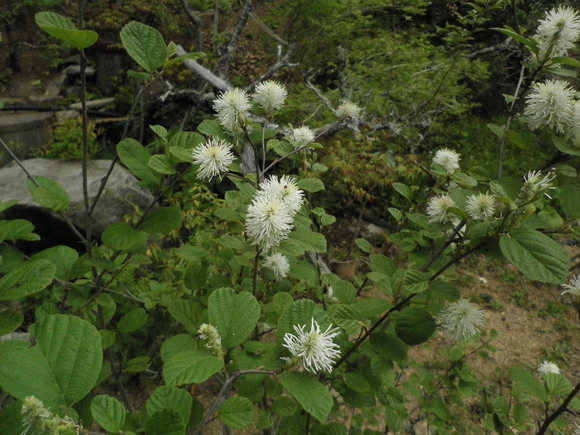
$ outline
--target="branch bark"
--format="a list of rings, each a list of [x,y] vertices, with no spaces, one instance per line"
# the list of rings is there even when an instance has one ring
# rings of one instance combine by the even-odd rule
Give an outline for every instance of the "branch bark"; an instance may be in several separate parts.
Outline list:
[[[203,51],[203,23],[201,19],[197,13],[189,6],[188,0],[181,0],[186,13],[194,25],[195,33],[195,43],[196,51],[201,52]]]
[[[230,90],[233,88],[232,85],[222,78],[218,76],[201,65],[195,61],[188,59],[184,60],[184,65],[189,69],[195,73],[203,80],[208,83],[215,88],[219,90],[224,91]],[[187,54],[187,53],[181,45],[177,45],[176,50],[176,54],[179,56]]]
[[[247,0],[242,11],[237,25],[227,45],[223,54],[219,59],[214,70],[214,74],[223,80],[227,77],[231,63],[237,50],[243,31],[250,17],[253,6],[253,0]]]

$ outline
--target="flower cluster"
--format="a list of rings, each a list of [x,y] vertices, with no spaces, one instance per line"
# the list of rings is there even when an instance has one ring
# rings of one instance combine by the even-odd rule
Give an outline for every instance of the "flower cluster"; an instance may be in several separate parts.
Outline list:
[[[361,108],[357,105],[349,101],[344,101],[336,110],[336,115],[341,121],[345,121],[350,119],[356,122],[360,120]]]
[[[459,167],[460,154],[452,150],[444,148],[437,151],[432,159],[433,163],[435,163],[443,167],[449,175],[453,174]]]
[[[549,174],[545,176],[542,176],[540,171],[529,171],[524,177],[524,183],[518,195],[518,200],[524,203],[532,200],[543,194],[547,195],[547,191],[552,188],[551,183],[555,177],[555,174]]]
[[[566,56],[569,49],[573,47],[575,42],[580,36],[580,15],[572,7],[566,6],[559,6],[547,12],[545,20],[541,20],[536,33],[534,36],[538,43],[539,54],[538,56],[540,61],[546,61],[553,57],[562,56]]]
[[[253,94],[252,97],[255,103],[267,112],[271,112],[275,110],[279,110],[284,104],[287,94],[286,88],[277,82],[268,80],[257,85]]]
[[[218,332],[217,328],[212,325],[203,323],[199,328],[198,333],[200,338],[207,341],[206,345],[215,356],[222,358],[224,354],[223,353],[223,349],[221,343],[221,337]]]
[[[294,325],[295,334],[287,333],[284,336],[284,346],[288,349],[292,356],[291,358],[283,358],[290,361],[295,361],[299,363],[308,371],[315,373],[322,371],[331,372],[333,363],[340,355],[340,347],[332,341],[339,333],[339,328],[333,328],[331,324],[323,333],[318,323],[312,318],[310,331],[305,331],[307,325]]]
[[[536,129],[546,126],[555,130],[561,133],[575,126],[577,111],[577,104],[573,97],[575,92],[568,82],[561,80],[547,80],[543,83],[535,84],[532,90],[526,98],[526,106],[524,110],[524,114],[531,129]]]
[[[220,176],[228,171],[228,167],[233,163],[235,157],[231,151],[232,145],[224,141],[210,139],[204,144],[197,147],[193,150],[193,163],[201,165],[197,175],[197,179],[207,179],[211,180],[213,177]]]
[[[315,140],[315,134],[309,127],[303,126],[298,128],[293,129],[290,134],[290,138],[296,148],[303,147],[311,143]]]
[[[495,198],[492,194],[485,193],[480,193],[477,195],[470,195],[467,199],[467,203],[466,210],[472,219],[479,221],[485,221],[494,216],[495,210],[494,204]]]
[[[245,224],[246,232],[252,243],[261,247],[264,251],[268,251],[279,244],[283,240],[287,238],[293,227],[293,218],[304,202],[304,194],[293,179],[283,175],[280,179],[276,176],[272,176],[264,182],[254,197],[247,211]]]
[[[478,333],[480,328],[484,322],[484,311],[479,309],[477,305],[472,303],[466,299],[462,299],[449,305],[438,314],[438,319],[441,323],[440,327],[444,334],[454,341],[459,341],[470,337]]]
[[[272,270],[277,279],[281,279],[285,277],[289,271],[290,267],[288,259],[285,255],[278,253],[274,253],[264,258],[263,266],[268,268],[268,269]]]
[[[543,375],[546,375],[551,373],[553,374],[557,374],[561,373],[559,368],[555,363],[545,360],[540,364],[538,368],[538,372]]]
[[[455,216],[449,209],[456,206],[456,204],[451,197],[447,194],[440,194],[430,199],[427,206],[427,213],[430,218],[429,221],[432,222],[445,223],[449,221],[452,221]]]
[[[27,426],[26,433],[32,428],[40,433],[48,433],[56,435],[68,435],[77,434],[81,426],[77,425],[70,417],[66,416],[64,418],[56,415],[45,406],[43,402],[38,399],[34,396],[28,396],[24,398],[21,410],[24,424]]]
[[[580,297],[580,274],[576,275],[578,276],[572,278],[569,283],[570,284],[562,284],[561,287],[565,289],[562,293],[562,294],[569,293],[573,295],[574,296]]]
[[[220,123],[226,130],[232,134],[236,134],[241,132],[241,128],[245,126],[250,108],[250,103],[246,92],[239,89],[232,89],[221,94],[218,98],[213,101],[213,108],[217,113],[216,117]]]

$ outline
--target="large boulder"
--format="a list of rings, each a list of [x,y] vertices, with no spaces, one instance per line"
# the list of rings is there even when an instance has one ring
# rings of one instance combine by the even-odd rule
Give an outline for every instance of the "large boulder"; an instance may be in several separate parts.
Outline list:
[[[92,227],[92,233],[98,237],[107,226],[122,219],[124,215],[133,212],[136,206],[142,209],[148,206],[155,198],[146,190],[137,185],[138,180],[126,169],[118,164],[114,168],[103,192],[91,217]],[[49,178],[57,182],[68,192],[71,202],[70,209],[65,212],[76,228],[85,229],[86,223],[84,208],[82,173],[82,162],[53,159],[30,159],[22,161],[23,165],[32,176],[41,176]],[[32,198],[27,188],[27,177],[23,170],[14,162],[0,169],[0,199],[3,201],[15,199],[28,208],[37,207]],[[91,204],[98,191],[102,180],[105,176],[112,162],[108,160],[93,160],[88,163],[88,191]]]

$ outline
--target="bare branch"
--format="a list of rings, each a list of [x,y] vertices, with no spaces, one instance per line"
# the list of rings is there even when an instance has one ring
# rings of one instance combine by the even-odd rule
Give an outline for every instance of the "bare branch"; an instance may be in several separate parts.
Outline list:
[[[253,0],[247,0],[242,11],[237,25],[232,34],[224,53],[219,59],[214,70],[214,74],[223,79],[227,77],[230,65],[233,59],[239,44],[244,28],[249,20],[251,11],[253,7]]]
[[[224,91],[230,90],[233,88],[232,85],[222,78],[217,76],[206,68],[199,64],[195,61],[188,59],[182,61],[186,67],[195,73],[203,80],[219,90]],[[176,50],[176,54],[179,56],[187,54],[181,45],[177,45]]]
[[[277,62],[265,73],[250,85],[246,89],[247,92],[252,92],[256,86],[258,84],[273,77],[275,75],[282,69],[287,67],[292,69],[300,64],[294,63],[290,63],[289,59],[291,54],[293,50],[293,46],[289,46],[289,48],[286,54],[282,55],[282,46],[278,46]]]
[[[255,23],[267,34],[275,40],[280,44],[286,47],[288,47],[291,45],[289,43],[281,38],[271,29],[258,17],[253,13],[250,13],[250,16]]]
[[[181,0],[186,13],[194,25],[195,33],[195,41],[196,51],[201,52],[203,51],[203,23],[200,17],[195,11],[191,9],[189,5],[188,0]]]

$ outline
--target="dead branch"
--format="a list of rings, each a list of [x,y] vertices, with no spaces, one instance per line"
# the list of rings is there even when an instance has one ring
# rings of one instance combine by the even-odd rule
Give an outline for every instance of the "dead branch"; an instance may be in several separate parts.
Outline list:
[[[188,59],[184,61],[184,65],[189,69],[195,73],[203,80],[208,83],[215,88],[224,91],[230,90],[233,88],[232,85],[222,78],[218,77],[212,72],[195,61]],[[176,50],[176,54],[180,56],[187,54],[187,53],[181,45],[177,45]]]
[[[290,63],[290,57],[293,50],[293,46],[289,46],[287,52],[282,56],[282,46],[278,46],[277,60],[275,64],[271,66],[269,70],[261,76],[255,81],[246,88],[246,92],[252,92],[256,85],[275,76],[278,72],[284,68],[293,68],[299,65],[298,63]]]
[[[267,34],[275,40],[280,44],[286,47],[288,47],[291,45],[289,43],[281,38],[269,27],[258,17],[253,13],[250,13],[250,16],[255,23]]]
[[[230,66],[238,46],[244,29],[250,17],[250,14],[253,7],[253,0],[247,0],[242,11],[237,25],[229,41],[223,54],[219,59],[214,70],[215,75],[223,79],[227,77]]]
[[[508,37],[504,41],[489,47],[486,47],[469,54],[466,56],[469,60],[479,56],[489,53],[497,51],[502,51],[508,49],[512,42],[512,38]]]
[[[195,46],[197,52],[203,52],[203,23],[201,19],[197,13],[189,6],[188,0],[181,0],[186,13],[194,25],[195,33]]]

